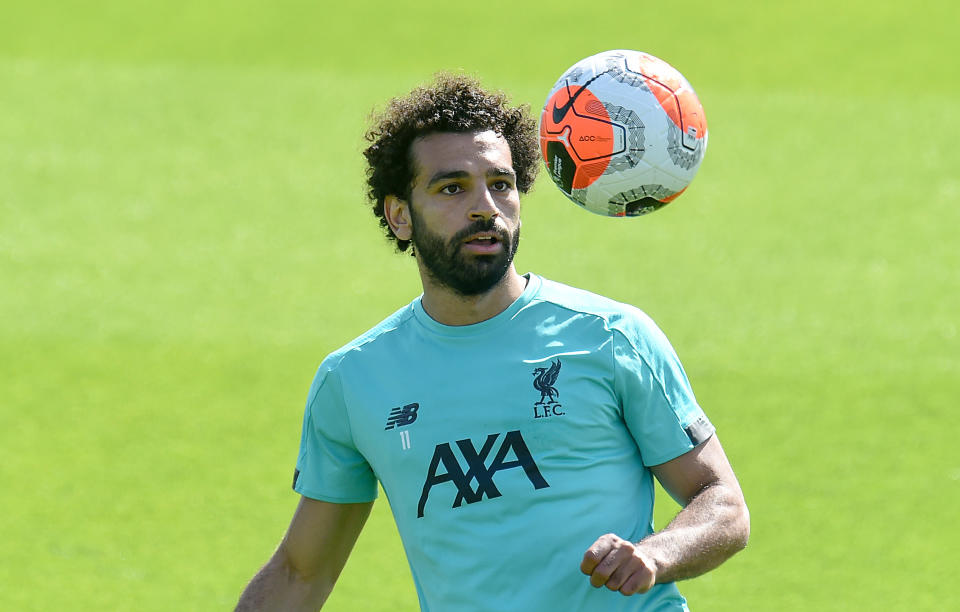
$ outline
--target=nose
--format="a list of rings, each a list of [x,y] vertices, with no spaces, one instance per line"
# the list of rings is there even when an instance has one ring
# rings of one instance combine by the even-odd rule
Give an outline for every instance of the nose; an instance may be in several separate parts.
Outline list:
[[[485,186],[478,191],[478,195],[475,199],[469,213],[470,218],[474,220],[480,219],[485,220],[491,219],[497,217],[500,213],[496,200],[489,187]]]

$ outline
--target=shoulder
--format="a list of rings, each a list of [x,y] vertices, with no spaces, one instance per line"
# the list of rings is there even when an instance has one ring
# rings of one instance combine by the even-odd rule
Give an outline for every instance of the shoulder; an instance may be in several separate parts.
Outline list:
[[[404,336],[410,332],[410,323],[413,317],[413,304],[412,302],[399,309],[365,332],[327,355],[322,362],[317,373],[317,379],[322,381],[330,372],[334,372],[354,362],[362,362],[367,363],[381,355],[394,349]]]
[[[633,340],[649,336],[659,336],[663,334],[646,313],[636,306],[618,301],[595,293],[546,279],[542,279],[542,286],[535,302],[551,305],[575,315],[593,317],[601,321],[612,331],[616,331]]]

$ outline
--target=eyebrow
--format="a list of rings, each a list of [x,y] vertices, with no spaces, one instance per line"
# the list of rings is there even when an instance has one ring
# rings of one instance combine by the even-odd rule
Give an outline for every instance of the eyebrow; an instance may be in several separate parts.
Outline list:
[[[437,183],[453,179],[462,179],[467,178],[470,176],[468,172],[460,170],[462,171],[441,171],[433,175],[427,183],[426,187],[429,188]]]
[[[496,167],[498,168],[492,168],[486,172],[487,177],[498,177],[502,176],[509,177],[515,179],[516,175],[515,171],[509,168]]]
[[[426,187],[429,188],[438,183],[448,180],[469,178],[471,174],[466,171],[460,170],[452,171],[441,171],[433,175],[427,183]],[[516,178],[516,173],[511,169],[503,167],[496,167],[488,170],[485,175],[489,178],[494,177],[505,177]]]

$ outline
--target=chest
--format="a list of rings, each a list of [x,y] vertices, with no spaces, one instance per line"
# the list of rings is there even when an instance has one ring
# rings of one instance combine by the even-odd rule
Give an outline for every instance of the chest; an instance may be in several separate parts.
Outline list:
[[[514,487],[526,493],[548,486],[552,472],[587,467],[614,442],[622,444],[628,439],[614,387],[613,360],[609,343],[601,339],[570,345],[552,341],[526,346],[506,343],[467,350],[442,350],[446,347],[420,347],[384,370],[345,382],[344,391],[353,439],[394,503],[398,497],[405,499],[406,508],[422,507],[434,485],[457,492],[453,504],[497,496]]]

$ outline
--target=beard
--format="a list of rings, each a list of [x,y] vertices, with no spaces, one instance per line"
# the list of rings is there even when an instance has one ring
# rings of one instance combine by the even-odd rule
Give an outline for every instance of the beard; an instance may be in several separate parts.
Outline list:
[[[519,227],[511,234],[493,219],[475,221],[446,241],[438,234],[431,232],[411,208],[412,243],[418,257],[433,280],[462,296],[476,296],[487,292],[500,282],[509,270],[518,247],[520,231]],[[463,251],[463,240],[477,232],[495,232],[498,241],[504,246],[498,253],[489,255],[468,254]]]

